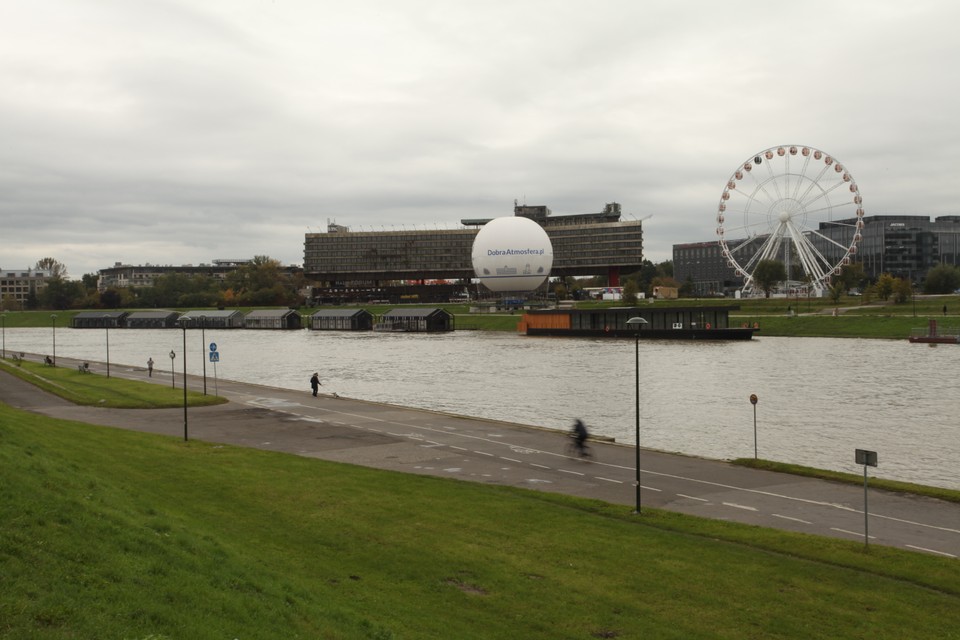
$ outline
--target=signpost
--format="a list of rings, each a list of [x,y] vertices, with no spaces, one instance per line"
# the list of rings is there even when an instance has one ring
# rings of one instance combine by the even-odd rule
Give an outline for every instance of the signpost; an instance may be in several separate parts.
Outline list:
[[[868,511],[868,481],[867,466],[877,467],[878,461],[877,452],[860,449],[855,449],[855,463],[863,465],[864,473],[864,510],[865,546],[869,546]]]
[[[750,401],[753,406],[753,420],[754,432],[755,454],[755,461],[758,457],[757,440],[757,429],[756,410],[756,406],[758,402],[758,396],[755,394],[750,394]]]
[[[218,395],[217,374],[216,363],[218,363],[220,359],[220,353],[217,349],[217,345],[214,341],[209,344],[209,361],[214,364],[215,387],[215,395]]]

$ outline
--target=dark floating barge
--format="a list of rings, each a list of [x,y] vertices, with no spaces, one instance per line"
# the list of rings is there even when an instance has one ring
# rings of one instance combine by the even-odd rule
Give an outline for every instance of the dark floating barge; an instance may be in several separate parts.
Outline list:
[[[729,312],[739,310],[739,305],[724,306],[690,307],[621,307],[577,310],[568,309],[532,310],[525,312],[518,325],[518,331],[529,336],[558,336],[628,338],[654,339],[685,340],[750,340],[759,328],[758,324],[743,323],[739,326],[730,326]],[[628,324],[630,318],[642,318],[644,323]]]
[[[960,329],[954,328],[942,328],[938,327],[937,319],[930,319],[925,335],[922,329],[915,329],[909,337],[909,342],[914,343],[939,344],[960,344]]]

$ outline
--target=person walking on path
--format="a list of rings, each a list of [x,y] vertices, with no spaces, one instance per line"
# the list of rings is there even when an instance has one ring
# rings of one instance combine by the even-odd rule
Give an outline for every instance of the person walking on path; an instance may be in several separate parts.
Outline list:
[[[317,398],[318,393],[318,389],[321,385],[318,374],[316,371],[310,379],[310,385],[312,389],[312,395]]]
[[[152,358],[153,357],[150,357],[147,362],[148,377],[152,377],[152,374],[154,362]]]

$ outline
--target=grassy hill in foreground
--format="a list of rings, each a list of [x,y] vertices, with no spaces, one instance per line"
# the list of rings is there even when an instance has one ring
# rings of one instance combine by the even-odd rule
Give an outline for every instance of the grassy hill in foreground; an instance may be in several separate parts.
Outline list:
[[[280,454],[200,443],[44,418],[0,405],[0,637],[19,638],[543,638],[956,638],[960,627],[960,579],[956,560],[823,539],[651,511],[638,518],[625,507],[543,493],[378,471]]]

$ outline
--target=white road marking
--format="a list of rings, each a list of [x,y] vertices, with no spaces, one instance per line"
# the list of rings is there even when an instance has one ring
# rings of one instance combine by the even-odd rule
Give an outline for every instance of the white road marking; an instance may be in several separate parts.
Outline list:
[[[662,490],[657,488],[641,485],[641,488],[650,491],[658,492],[662,492]]]
[[[450,445],[450,448],[462,451],[467,451],[468,449],[466,448],[453,445]]]
[[[850,535],[858,537],[864,537],[864,533],[855,532],[839,528],[831,527],[831,530]],[[869,536],[869,539],[875,539],[875,536]]]
[[[907,544],[906,547],[913,549],[930,553],[944,556],[952,558],[957,558],[956,555],[945,552],[930,549]]]
[[[558,469],[558,471],[566,473],[580,476],[584,476],[586,474],[578,472],[570,470],[562,469]]]
[[[680,497],[697,501],[705,502],[709,502],[709,500],[698,497],[678,493],[677,495]]]
[[[793,517],[783,515],[775,513],[771,516],[783,519],[797,522],[809,525],[812,525],[813,523],[808,521]]]
[[[649,470],[643,470],[644,473],[686,481],[703,485],[766,496],[774,498],[819,506],[825,506],[856,513],[862,512],[844,505],[816,500],[796,497],[758,489],[752,489],[694,478]],[[388,420],[326,407],[313,407],[319,410],[354,418],[363,423],[370,422],[392,423],[403,427],[439,433],[449,433],[445,428],[436,428],[422,425],[396,422]],[[871,513],[870,517],[941,531],[960,534],[960,529],[940,526],[875,513]],[[503,437],[499,434],[487,434],[487,437],[471,435],[464,433],[455,433],[456,436],[503,446],[516,446],[492,439]],[[635,470],[631,466],[608,463],[597,461],[593,463],[604,467],[627,470]],[[569,458],[565,455],[547,451],[530,450],[545,455]],[[354,426],[381,433],[371,428],[361,425]],[[248,404],[257,404],[255,399],[244,401]],[[293,403],[303,407],[309,406],[301,403]],[[658,489],[643,487],[648,490],[661,491]],[[451,446],[451,447],[466,451],[468,449]],[[493,455],[477,452],[486,455]]]
[[[519,460],[501,456],[500,459],[511,462],[521,464],[523,463]]]
[[[552,468],[548,466],[535,463],[530,463],[530,465],[536,467],[544,469],[550,469]]]
[[[594,479],[613,483],[622,484],[623,484],[623,481],[608,478],[597,476],[596,475]]]
[[[722,502],[723,505],[726,506],[755,512],[758,511],[756,508],[744,505],[734,503]]]
[[[491,457],[494,457],[494,454],[486,452],[480,451],[474,451],[474,453]]]

